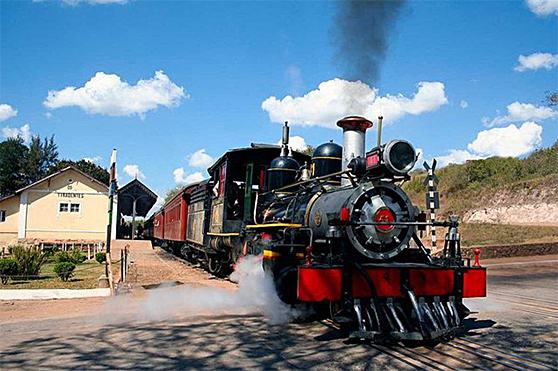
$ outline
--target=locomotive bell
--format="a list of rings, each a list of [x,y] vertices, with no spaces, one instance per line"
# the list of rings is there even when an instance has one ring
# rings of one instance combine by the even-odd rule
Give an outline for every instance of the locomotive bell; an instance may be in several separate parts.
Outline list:
[[[364,157],[365,145],[365,136],[366,130],[372,127],[373,123],[369,120],[363,117],[357,116],[348,116],[338,121],[336,126],[343,128],[343,137],[344,141],[343,156],[343,162],[342,166],[344,171],[348,169],[348,165],[352,159],[359,157]],[[342,185],[350,184],[349,179],[342,179]]]

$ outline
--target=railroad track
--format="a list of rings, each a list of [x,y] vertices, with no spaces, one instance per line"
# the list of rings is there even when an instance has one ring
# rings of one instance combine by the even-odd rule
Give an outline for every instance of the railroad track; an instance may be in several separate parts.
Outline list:
[[[515,353],[506,351],[484,344],[473,341],[467,338],[460,337],[434,347],[425,347],[410,348],[397,345],[391,346],[376,344],[364,344],[364,345],[404,364],[413,368],[425,370],[438,370],[442,371],[451,370],[474,369],[486,370],[501,369],[522,371],[523,370],[556,370],[556,366],[528,358]],[[322,321],[325,326],[338,329],[337,325],[330,320]]]
[[[512,369],[523,370],[527,369],[534,370],[556,370],[555,366],[521,356],[511,352],[506,352],[486,344],[478,343],[467,338],[456,338],[447,345],[454,346],[460,346],[468,349],[478,355],[486,359],[492,360],[496,362]]]
[[[516,306],[516,308],[509,308],[512,310],[516,310],[527,313],[533,314],[547,318],[551,318],[558,319],[558,308],[554,306],[550,306],[544,301],[517,295],[511,294],[493,293],[489,293],[488,297],[493,300],[504,303],[512,304]]]
[[[558,300],[546,299],[535,297],[517,294],[508,292],[504,292],[500,291],[494,292],[490,291],[489,294],[490,296],[494,295],[520,299],[535,303],[540,303],[544,305],[550,305],[552,309],[558,309]]]

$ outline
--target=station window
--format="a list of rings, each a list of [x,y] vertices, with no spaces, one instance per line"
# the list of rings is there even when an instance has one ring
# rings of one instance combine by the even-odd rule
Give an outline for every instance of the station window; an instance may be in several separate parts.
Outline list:
[[[0,222],[4,222],[6,219],[6,210],[0,210]]]
[[[70,206],[70,212],[74,212],[79,213],[80,211],[80,204],[76,203],[71,203]]]
[[[69,204],[67,203],[60,203],[59,206],[59,212],[68,212],[69,210]]]

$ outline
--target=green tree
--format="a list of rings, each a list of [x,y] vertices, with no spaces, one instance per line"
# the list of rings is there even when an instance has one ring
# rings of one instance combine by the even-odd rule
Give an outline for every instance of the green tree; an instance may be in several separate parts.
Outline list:
[[[26,166],[26,161],[29,149],[24,144],[23,139],[19,137],[15,138],[10,138],[0,143],[0,196],[4,196],[12,194],[17,190],[27,185]]]
[[[69,160],[61,160],[56,163],[49,168],[48,174],[51,174],[61,170],[69,166],[73,166],[97,180],[105,185],[109,185],[110,175],[108,171],[102,167],[91,162],[84,160],[75,161]]]
[[[183,187],[182,186],[178,186],[176,187],[171,189],[167,191],[167,192],[164,199],[165,204],[169,201],[181,191]]]
[[[26,169],[27,183],[33,183],[43,178],[47,175],[49,168],[56,164],[58,160],[58,155],[57,146],[54,141],[54,136],[47,138],[45,138],[43,142],[39,136],[33,136],[30,143],[26,161]]]
[[[303,153],[307,155],[312,156],[315,149],[315,147],[310,145],[307,145],[305,149],[301,151]]]

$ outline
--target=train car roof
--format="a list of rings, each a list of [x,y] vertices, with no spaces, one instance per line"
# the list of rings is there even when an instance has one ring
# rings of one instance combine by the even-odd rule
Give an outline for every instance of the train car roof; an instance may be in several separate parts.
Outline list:
[[[174,200],[181,195],[187,191],[203,184],[209,182],[209,179],[204,179],[204,180],[192,183],[190,183],[182,187],[170,200],[166,201],[164,205],[153,214],[154,215],[160,212]]]
[[[230,150],[226,152],[208,168],[208,172],[211,172],[218,166],[227,158],[231,156],[239,156],[250,153],[258,154],[258,156],[263,153],[279,156],[280,152],[281,146],[277,145],[267,144],[251,143],[250,147],[236,148]],[[293,150],[293,156],[298,160],[306,161],[310,161],[311,157],[301,152]]]

